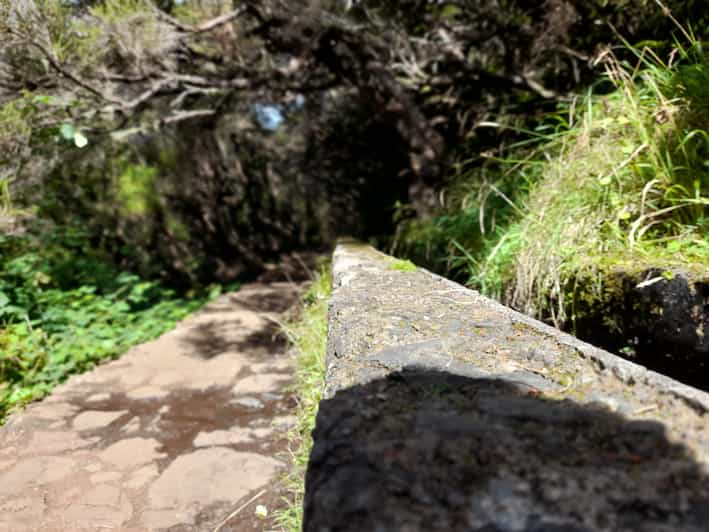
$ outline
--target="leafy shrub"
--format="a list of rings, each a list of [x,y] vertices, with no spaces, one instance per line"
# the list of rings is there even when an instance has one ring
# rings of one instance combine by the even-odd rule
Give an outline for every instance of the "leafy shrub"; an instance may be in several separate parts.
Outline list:
[[[86,371],[101,361],[116,357],[133,345],[153,339],[171,328],[181,319],[199,307],[207,299],[205,294],[182,297],[160,284],[117,269],[91,250],[84,234],[76,228],[45,228],[18,235],[0,235],[0,421],[11,409],[41,398],[70,374]],[[211,295],[218,293],[218,288],[213,288]]]

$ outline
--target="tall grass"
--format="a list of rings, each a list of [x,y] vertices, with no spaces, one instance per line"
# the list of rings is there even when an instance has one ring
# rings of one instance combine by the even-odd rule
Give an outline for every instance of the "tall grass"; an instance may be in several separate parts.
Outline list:
[[[10,182],[9,178],[5,177],[0,177],[0,216],[6,216],[10,214],[12,210],[12,204],[10,192],[9,188]]]
[[[657,267],[706,270],[709,257],[709,59],[703,45],[690,30],[683,27],[669,49],[626,46],[636,58],[631,62],[619,59],[610,48],[595,60],[606,72],[596,85],[547,118],[533,131],[492,123],[482,124],[500,129],[513,128],[525,138],[499,155],[492,154],[447,191],[449,210],[432,222],[419,223],[418,234],[437,244],[439,254],[444,245],[446,267],[467,272],[467,283],[528,313],[549,319],[562,326],[569,317],[569,300],[577,278],[599,279],[593,290],[603,292],[602,274],[617,268],[629,270]]]
[[[700,43],[693,39],[687,47],[676,45],[666,62],[650,48],[633,49],[638,59],[636,66],[620,62],[610,50],[597,59],[605,65],[605,80],[613,86],[614,92],[601,96],[590,93],[581,101],[582,114],[565,134],[544,147],[539,156],[547,158],[540,181],[532,189],[526,205],[527,213],[507,235],[518,247],[517,252],[497,260],[487,258],[500,269],[509,268],[512,285],[507,297],[509,303],[531,314],[547,315],[559,326],[568,318],[566,296],[570,283],[580,275],[588,276],[610,267],[637,269],[650,266],[667,267],[706,265],[709,258],[709,114],[709,61]]]
[[[318,406],[323,394],[325,382],[325,354],[327,338],[327,308],[331,287],[331,276],[329,268],[323,268],[314,280],[312,285],[303,298],[304,308],[300,318],[286,325],[284,329],[297,354],[295,390],[298,398],[297,425],[289,434],[292,462],[292,467],[286,478],[286,485],[288,490],[287,507],[276,514],[276,521],[283,531],[300,532],[302,528],[305,472],[313,442],[311,434],[314,429]]]
[[[497,129],[504,140],[512,130],[515,142],[492,152],[477,154],[461,164],[457,177],[442,196],[445,210],[434,218],[402,224],[394,242],[393,250],[460,280],[519,309],[563,326],[572,316],[579,279],[592,298],[603,300],[606,280],[618,269],[635,274],[653,267],[690,270],[706,275],[709,262],[709,58],[706,48],[691,30],[677,24],[677,37],[668,42],[636,46],[624,41],[622,55],[609,48],[595,59],[605,73],[592,88],[543,118],[536,128],[523,123],[486,122],[478,125]]]

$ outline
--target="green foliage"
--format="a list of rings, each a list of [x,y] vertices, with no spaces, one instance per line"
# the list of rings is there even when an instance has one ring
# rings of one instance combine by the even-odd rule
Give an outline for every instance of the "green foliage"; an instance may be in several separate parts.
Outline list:
[[[0,178],[9,179],[15,173],[18,160],[22,156],[31,135],[31,129],[27,120],[28,114],[27,103],[24,98],[19,98],[0,105]]]
[[[173,327],[175,323],[203,304],[207,296],[178,297],[176,293],[155,282],[144,280],[133,274],[119,271],[91,250],[84,234],[76,228],[45,229],[21,235],[0,235],[0,420],[12,409],[41,398],[69,375],[87,370],[103,360],[116,357],[133,345],[153,339]]]
[[[442,195],[446,202],[446,209],[429,219],[411,218],[399,224],[392,252],[410,257],[414,262],[471,285],[490,295],[499,295],[509,277],[488,261],[490,257],[507,256],[506,251],[514,240],[507,232],[524,211],[523,201],[531,185],[540,178],[542,168],[538,161],[534,161],[534,146],[558,136],[560,126],[556,116],[551,116],[533,132],[516,127],[505,127],[524,135],[523,139],[506,146],[502,144],[497,151],[462,161],[457,165],[456,174]],[[500,124],[489,123],[493,127],[502,128]]]
[[[0,177],[0,215],[3,214],[10,213],[12,210],[12,202],[9,188],[10,180],[8,177]]]
[[[157,169],[150,166],[139,164],[129,164],[118,178],[118,197],[121,202],[124,213],[128,215],[141,216],[147,215],[155,201],[155,181],[157,174]]]
[[[25,100],[17,99],[6,103],[0,108],[0,123],[3,127],[0,131],[0,142],[9,142],[11,138],[17,136],[28,137],[32,129],[27,125],[26,118],[28,113]],[[4,164],[7,161],[1,160]]]
[[[709,123],[706,112],[694,111],[706,98],[707,86],[691,82],[706,75],[708,62],[705,55],[678,48],[679,63],[669,66],[647,50],[636,50],[643,69],[634,70],[610,57],[607,63],[607,76],[618,90],[604,97],[588,96],[583,104],[584,116],[556,143],[557,156],[544,165],[543,178],[530,194],[527,213],[521,222],[518,253],[508,265],[514,272],[514,283],[509,302],[531,313],[550,316],[560,325],[567,319],[566,293],[573,280],[586,270],[607,269],[614,265],[633,268],[705,265],[709,262]]]
[[[106,0],[99,3],[91,8],[91,13],[95,16],[108,21],[118,21],[135,15],[141,12],[150,10],[150,6],[146,0]]]
[[[80,131],[75,128],[72,124],[65,123],[60,126],[59,131],[61,137],[65,140],[73,141],[76,147],[83,148],[87,146],[88,140],[86,136]]]
[[[584,295],[602,303],[606,293],[603,283],[618,267],[631,274],[651,267],[705,271],[709,259],[709,54],[689,30],[682,28],[671,50],[663,43],[645,43],[641,49],[627,43],[623,55],[636,58],[632,63],[608,51],[599,59],[607,73],[587,94],[545,116],[541,124],[532,129],[495,122],[482,122],[500,133],[511,130],[518,134],[518,141],[460,163],[457,177],[445,190],[447,210],[428,220],[414,220],[400,226],[397,249],[418,262],[423,252],[440,269],[517,308],[563,325],[572,315],[580,279],[596,279],[582,284],[595,293]],[[656,50],[664,50],[669,59],[664,62]]]
[[[302,531],[304,485],[305,473],[313,442],[311,434],[314,429],[318,406],[323,394],[325,383],[325,357],[327,337],[327,309],[331,288],[331,274],[329,268],[324,267],[316,277],[303,299],[305,305],[301,318],[288,324],[284,329],[297,353],[296,390],[298,398],[297,426],[289,433],[289,438],[292,455],[292,468],[286,479],[289,495],[286,501],[288,506],[276,515],[276,520],[283,529],[290,532],[298,532]]]
[[[604,95],[590,93],[546,119],[546,125],[529,134],[530,140],[538,136],[544,143],[530,151],[519,142],[505,159],[520,182],[505,211],[512,216],[488,238],[481,238],[482,228],[462,239],[450,231],[443,233],[450,238],[448,263],[464,264],[470,284],[531,314],[552,319],[558,326],[566,323],[573,302],[575,279],[602,279],[617,267],[633,273],[649,267],[703,269],[709,262],[709,93],[709,61],[701,45],[686,31],[690,46],[676,45],[671,62],[663,62],[653,50],[628,47],[638,58],[637,67],[619,60],[609,53],[605,56],[606,83],[616,90]],[[480,196],[467,195],[467,205],[474,204],[479,214],[484,204]],[[504,171],[493,181],[500,195],[504,195]],[[584,285],[596,287],[598,299],[603,299],[603,282]],[[461,209],[447,216],[465,220],[465,211]],[[479,191],[481,186],[478,172],[470,185]]]
[[[7,204],[10,199],[10,186],[14,181],[21,184],[40,167],[46,170],[56,155],[71,153],[67,148],[69,144],[76,148],[86,147],[90,141],[85,134],[69,123],[57,125],[58,120],[66,120],[66,113],[74,107],[74,103],[69,104],[49,95],[25,90],[15,95],[12,99],[0,104],[0,204]],[[45,158],[45,165],[37,165],[38,158]],[[37,122],[43,123],[38,127]]]
[[[74,16],[74,8],[71,3],[64,0],[39,0],[25,4],[25,9],[11,9],[13,2],[9,0],[0,0],[0,17],[5,19],[0,21],[0,32],[11,28],[15,34],[37,35],[40,31],[43,38],[41,42],[57,61],[61,63],[72,61],[78,66],[85,67],[96,62],[96,48],[99,30],[95,25]],[[47,61],[39,56],[36,51],[26,47],[18,47],[15,51],[14,61],[23,62],[25,67],[37,74],[48,74],[51,70]],[[3,23],[9,25],[3,28]]]

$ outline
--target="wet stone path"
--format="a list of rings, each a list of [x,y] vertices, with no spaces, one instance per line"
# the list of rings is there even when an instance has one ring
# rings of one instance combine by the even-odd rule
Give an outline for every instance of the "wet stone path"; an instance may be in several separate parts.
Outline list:
[[[278,317],[298,299],[299,286],[288,283],[250,284],[238,292],[222,296],[157,340],[134,348],[118,360],[103,365],[62,385],[47,399],[12,417],[0,431],[0,532],[116,530],[230,531],[269,530],[271,524],[255,516],[255,506],[261,504],[272,510],[281,498],[279,478],[286,463],[284,433],[292,425],[294,404],[285,390],[291,379],[292,361],[283,342],[276,339]]]

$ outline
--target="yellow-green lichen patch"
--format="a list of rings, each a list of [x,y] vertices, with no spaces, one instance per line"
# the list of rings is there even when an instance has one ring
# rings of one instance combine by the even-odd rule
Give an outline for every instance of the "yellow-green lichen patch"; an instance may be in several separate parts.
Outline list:
[[[398,271],[407,272],[414,272],[418,270],[417,266],[408,260],[396,260],[389,265],[389,269]]]

